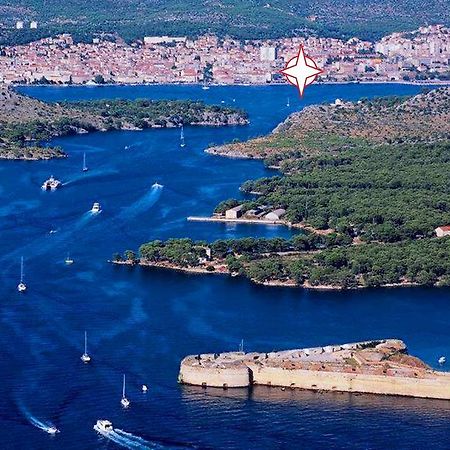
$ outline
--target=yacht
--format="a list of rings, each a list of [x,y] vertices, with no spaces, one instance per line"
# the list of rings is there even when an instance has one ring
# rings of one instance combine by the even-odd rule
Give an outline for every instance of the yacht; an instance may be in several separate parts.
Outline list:
[[[438,363],[442,365],[446,363],[446,358],[443,356],[442,356],[438,359]]]
[[[106,433],[113,432],[114,430],[112,423],[108,420],[103,420],[98,420],[97,421],[93,428],[98,432],[102,433]]]
[[[126,382],[125,373],[123,376],[123,387],[121,403],[122,407],[127,408],[129,407],[130,403],[130,401],[126,398],[125,387]]]
[[[184,133],[184,129],[183,125],[181,125],[180,136],[180,147],[185,147],[186,143],[185,145]]]
[[[155,182],[152,186],[152,188],[159,189],[163,187],[163,185],[162,185],[157,182]]]
[[[85,172],[89,170],[86,164],[86,154],[84,151],[83,158],[83,164],[82,171]]]
[[[55,426],[51,426],[46,429],[46,432],[52,435],[53,435],[60,432]]]
[[[91,360],[91,358],[87,352],[87,333],[85,330],[84,352],[83,355],[81,357],[82,362],[85,363],[89,363]]]
[[[74,263],[74,260],[71,258],[69,253],[68,252],[66,259],[65,258],[65,263],[66,265],[70,265]]]
[[[98,202],[94,202],[93,207],[92,205],[91,212],[95,214],[102,212],[101,211],[101,207],[99,203]]]
[[[23,292],[26,291],[27,287],[23,280],[24,276],[24,272],[23,267],[24,266],[23,261],[23,255],[21,258],[21,270],[20,281],[17,287],[17,288],[19,292]]]
[[[46,191],[49,190],[53,191],[57,189],[62,185],[61,181],[58,180],[54,178],[53,174],[49,179],[45,180],[41,187],[41,189]]]

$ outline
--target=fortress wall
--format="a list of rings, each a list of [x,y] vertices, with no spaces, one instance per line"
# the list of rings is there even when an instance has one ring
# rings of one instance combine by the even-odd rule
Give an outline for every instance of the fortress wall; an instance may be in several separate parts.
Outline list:
[[[304,370],[289,370],[271,367],[261,367],[257,365],[249,365],[253,372],[254,384],[290,387],[312,390],[338,391],[408,396],[427,398],[450,399],[450,374],[435,374],[432,379],[385,376],[363,374],[339,373]]]
[[[181,383],[201,386],[204,384],[211,387],[248,387],[250,384],[249,370],[246,366],[226,368],[211,368],[199,366],[194,366],[182,363],[180,368],[179,381]]]

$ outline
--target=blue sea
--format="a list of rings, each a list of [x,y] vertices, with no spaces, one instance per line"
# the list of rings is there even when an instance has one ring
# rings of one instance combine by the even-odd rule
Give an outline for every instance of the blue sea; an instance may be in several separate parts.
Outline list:
[[[291,113],[309,104],[396,94],[415,94],[420,87],[404,85],[319,85],[308,88],[301,100],[292,87],[213,87],[206,91],[197,86],[20,87],[21,92],[46,101],[111,98],[194,99],[246,109],[252,122],[247,127],[186,127],[186,148],[179,148],[179,129],[95,133],[55,139],[51,144],[60,145],[70,156],[66,159],[36,162],[0,161],[0,353],[0,449],[110,449],[121,448],[186,449],[394,449],[450,448],[450,402],[442,401],[332,393],[316,393],[257,387],[250,391],[205,389],[177,385],[179,362],[187,354],[236,350],[242,338],[247,351],[266,351],[388,337],[405,339],[410,351],[435,368],[440,355],[450,356],[450,289],[379,289],[344,292],[316,292],[297,289],[260,287],[241,279],[219,275],[197,276],[152,269],[114,267],[107,262],[114,252],[134,249],[147,240],[184,236],[207,240],[245,236],[290,236],[293,231],[278,227],[186,222],[188,215],[208,215],[219,201],[232,197],[242,198],[239,187],[245,180],[278,174],[257,161],[228,159],[204,154],[206,146],[267,134]],[[92,427],[98,419],[110,419],[117,431],[108,438],[97,434]],[[52,174],[65,184],[56,192],[42,192],[39,185]],[[132,404],[126,411],[120,407],[123,374],[127,375],[127,396]],[[92,362],[86,366],[80,361],[86,329]],[[28,292],[17,293],[22,255]],[[97,200],[104,210],[95,217],[88,212]],[[53,437],[45,428],[54,425],[61,431]],[[75,264],[68,266],[63,262],[69,252]],[[83,152],[90,170],[82,173]],[[155,181],[165,186],[161,189],[151,188]],[[146,394],[141,392],[142,383],[150,387]]]

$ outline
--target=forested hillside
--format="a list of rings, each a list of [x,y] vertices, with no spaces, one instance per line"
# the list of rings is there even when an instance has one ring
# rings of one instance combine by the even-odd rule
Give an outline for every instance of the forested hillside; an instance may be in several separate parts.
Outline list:
[[[380,0],[355,1],[351,0],[278,0],[274,2],[267,0],[210,0],[202,1],[184,0],[107,0],[67,2],[56,0],[0,0],[1,43],[19,43],[58,33],[67,32],[73,34],[75,38],[89,41],[95,33],[116,33],[128,41],[139,39],[146,35],[186,35],[191,36],[211,32],[221,35],[229,34],[238,38],[272,38],[296,34],[317,33],[325,36],[348,37],[356,36],[366,39],[375,39],[394,31],[412,30],[423,24],[437,22],[450,25],[448,2],[441,0],[400,0],[396,1]],[[14,30],[15,20],[37,20],[39,24],[38,30]]]

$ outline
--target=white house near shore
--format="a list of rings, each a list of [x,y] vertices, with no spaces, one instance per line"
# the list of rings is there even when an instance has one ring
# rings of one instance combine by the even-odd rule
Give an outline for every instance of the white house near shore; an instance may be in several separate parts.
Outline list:
[[[265,219],[274,221],[276,220],[280,220],[282,216],[286,213],[286,210],[281,208],[280,208],[273,211],[272,211],[265,215]]]
[[[441,226],[437,228],[436,227],[435,232],[437,237],[441,237],[450,236],[450,226]]]
[[[242,216],[242,211],[243,205],[239,205],[237,206],[227,210],[225,213],[226,220],[227,219],[236,219]]]

